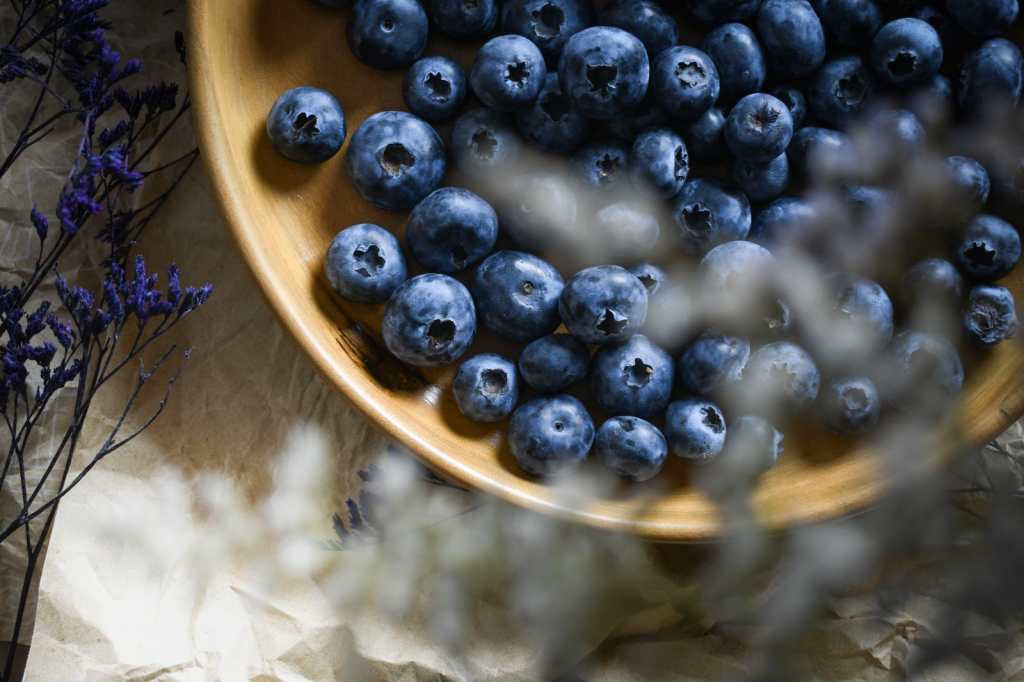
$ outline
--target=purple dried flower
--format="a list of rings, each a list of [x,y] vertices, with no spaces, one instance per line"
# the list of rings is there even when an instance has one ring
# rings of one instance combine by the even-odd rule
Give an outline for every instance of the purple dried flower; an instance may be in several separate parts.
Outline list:
[[[31,221],[40,240],[45,240],[48,231],[49,225],[47,218],[43,214],[38,211],[37,207],[33,206],[31,213]]]

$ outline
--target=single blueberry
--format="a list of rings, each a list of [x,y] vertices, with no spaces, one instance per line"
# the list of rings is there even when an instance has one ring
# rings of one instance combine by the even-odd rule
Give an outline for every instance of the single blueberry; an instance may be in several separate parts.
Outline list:
[[[724,460],[730,462],[733,473],[745,477],[755,478],[775,465],[783,453],[783,434],[764,418],[756,415],[744,415],[733,421],[729,427],[729,436],[723,456]]]
[[[775,199],[785,191],[789,182],[789,165],[787,155],[783,153],[766,163],[756,163],[743,160],[736,160],[732,167],[732,176],[735,182],[752,202],[762,203]]]
[[[337,293],[348,300],[365,303],[381,303],[388,300],[396,288],[407,279],[407,267],[398,241],[393,234],[378,225],[363,223],[345,228],[334,237],[328,250],[325,262],[325,270],[328,281]]]
[[[576,399],[566,394],[530,400],[515,410],[509,423],[508,438],[510,448],[518,464],[527,474],[539,477],[550,476],[582,462],[587,456],[593,443],[595,433],[593,423],[584,406]]]
[[[753,31],[744,24],[736,23],[729,23],[718,27],[706,35],[701,48],[710,56],[716,67],[720,82],[720,102],[725,103],[732,103],[745,95],[759,91],[765,82],[767,69],[761,48]]]
[[[656,295],[666,281],[666,274],[662,268],[652,263],[640,263],[628,269],[630,273],[637,277],[645,287],[649,299]]]
[[[695,339],[684,349],[677,362],[677,379],[680,386],[688,392],[699,396],[714,397],[730,387],[739,383],[751,352],[750,344],[745,338],[718,333],[711,331],[705,331]]]
[[[891,85],[900,85],[925,82],[937,73],[943,61],[943,48],[939,35],[931,25],[921,19],[905,17],[886,23],[874,37],[871,46],[871,59],[873,67],[881,80]]]
[[[780,197],[761,209],[754,218],[749,236],[750,240],[771,250],[791,248],[799,248],[805,244],[816,224],[817,212],[813,204],[805,198],[787,197]]]
[[[660,128],[644,132],[637,136],[633,143],[629,156],[629,170],[634,181],[654,191],[658,196],[669,198],[676,195],[685,183],[689,169],[689,160],[685,142],[677,133],[667,128]]]
[[[735,240],[720,244],[712,249],[702,258],[699,269],[701,278],[710,291],[716,292],[743,291],[763,284],[774,264],[774,259],[771,253],[759,245],[749,241]]]
[[[771,405],[763,404],[765,400],[779,399],[785,407],[800,408],[812,403],[818,395],[820,380],[820,373],[813,359],[807,351],[794,343],[787,341],[779,341],[762,346],[752,353],[744,371],[744,379],[748,384],[757,407],[771,409]]]
[[[592,220],[592,229],[602,251],[620,262],[630,262],[651,255],[660,238],[661,230],[657,215],[648,202],[632,200],[622,200],[613,202],[597,210]]]
[[[453,38],[463,40],[481,37],[489,33],[496,27],[499,15],[498,0],[426,0],[431,22],[443,33]]]
[[[921,148],[926,140],[926,133],[923,126],[917,117],[910,110],[899,108],[886,108],[874,112],[865,122],[866,126],[879,138],[882,143],[905,152],[912,152]]]
[[[502,178],[506,182],[495,196],[501,228],[522,248],[535,251],[558,248],[561,231],[572,232],[577,221],[578,203],[577,193],[571,182],[562,173],[540,169],[529,173],[516,173],[510,178]]]
[[[612,0],[601,11],[598,18],[598,24],[622,29],[636,36],[645,46],[650,57],[657,55],[662,51],[678,43],[678,26],[674,17],[668,13],[654,0]]]
[[[638,331],[645,321],[647,310],[647,292],[640,280],[623,268],[613,265],[603,265],[586,268],[576,273],[566,285],[559,301],[559,310],[562,321],[570,332],[584,343],[593,344],[606,344],[624,341]]]
[[[827,61],[815,75],[808,90],[809,108],[820,121],[831,126],[842,127],[860,114],[871,97],[875,86],[874,78],[859,56],[846,56]]]
[[[382,324],[382,334],[388,350],[404,363],[416,366],[436,366],[450,363],[462,356],[473,341],[476,331],[476,316],[473,301],[467,289],[460,283],[449,276],[438,274],[424,274],[408,280],[395,290],[385,309]]]
[[[756,21],[756,29],[770,69],[775,77],[787,79],[801,78],[809,75],[819,68],[824,61],[826,55],[824,30],[817,14],[806,0],[764,0],[758,9]]]
[[[685,126],[683,133],[689,154],[693,160],[708,162],[719,160],[725,156],[726,146],[724,141],[725,115],[719,107],[712,107],[703,113],[699,118]]]
[[[491,109],[477,108],[466,112],[455,121],[451,134],[452,155],[459,168],[468,174],[492,171],[506,166],[518,160],[521,149],[521,142],[506,116]]]
[[[806,119],[808,108],[808,104],[804,93],[798,88],[794,86],[777,86],[769,93],[784,103],[790,112],[793,122],[794,131],[801,127]]]
[[[379,69],[394,69],[407,67],[420,57],[425,47],[429,31],[428,18],[419,0],[355,0],[348,20],[347,29],[347,39],[352,52],[360,61]]]
[[[874,0],[817,0],[816,8],[826,33],[840,46],[858,49],[868,45],[882,24],[882,12]]]
[[[989,176],[985,168],[976,160],[963,156],[948,156],[945,161],[948,173],[952,184],[969,208],[976,210],[980,209],[987,201],[990,193],[991,185]]]
[[[751,211],[748,199],[739,189],[710,178],[690,178],[672,202],[672,214],[678,226],[684,250],[691,255],[703,255],[717,245],[727,242],[744,239],[749,232],[751,221]]]
[[[637,38],[623,30],[611,27],[592,27],[576,33],[567,41],[558,66],[559,79],[562,89],[582,114],[591,118],[607,120],[621,115],[642,102],[646,94],[651,75],[651,69],[646,50]]]
[[[589,187],[604,189],[611,188],[628,179],[629,171],[629,154],[626,147],[616,142],[591,142],[578,150],[572,159],[572,164],[576,177]]]
[[[544,83],[547,72],[542,54],[534,43],[520,35],[503,35],[490,39],[479,49],[469,74],[469,83],[474,93],[483,104],[496,110],[509,112],[526,109],[535,101]]]
[[[874,383],[868,377],[849,376],[831,379],[823,387],[818,402],[823,421],[831,429],[840,433],[850,434],[863,433],[877,424],[880,415],[881,405],[879,395]]]
[[[588,136],[590,124],[588,119],[574,109],[572,102],[561,90],[557,74],[549,72],[537,97],[529,108],[519,112],[516,117],[519,131],[524,138],[543,150],[559,153],[569,153],[579,147]]]
[[[712,402],[698,399],[688,399],[671,402],[667,408],[665,422],[666,437],[672,453],[681,458],[698,463],[705,463],[715,458],[722,450],[725,444],[727,431],[726,421],[720,408]]]
[[[504,419],[515,409],[519,393],[518,379],[515,365],[505,357],[492,353],[482,353],[465,360],[460,366],[453,381],[453,393],[459,411],[470,420],[478,422],[495,422]]]
[[[266,121],[267,134],[276,151],[289,160],[304,163],[319,163],[331,158],[340,148],[346,136],[346,122],[342,107],[336,98],[327,91],[311,87],[297,87],[284,92],[275,102]]]
[[[743,97],[733,108],[728,115],[724,134],[725,140],[733,154],[739,159],[754,163],[767,163],[785,153],[794,132],[792,116],[787,106],[776,98],[765,93],[755,93]]]
[[[457,112],[466,96],[467,88],[467,80],[462,68],[452,60],[442,56],[431,56],[417,60],[406,73],[403,82],[403,99],[411,112],[432,123],[444,122],[452,118]]]
[[[953,264],[946,260],[938,258],[929,258],[916,263],[908,269],[904,276],[902,286],[902,299],[907,307],[912,309],[921,305],[938,304],[959,304],[963,291],[963,280]]]
[[[356,188],[362,197],[377,207],[387,210],[409,209],[438,187],[445,172],[446,162],[444,146],[436,131],[422,119],[406,112],[386,111],[372,115],[361,124],[352,137],[346,155],[346,168]]]
[[[792,176],[807,179],[812,178],[818,169],[829,166],[836,160],[841,160],[851,153],[852,145],[849,137],[839,131],[827,128],[815,127],[804,127],[795,132],[787,150]]]
[[[420,202],[411,212],[406,228],[405,237],[409,250],[418,263],[428,270],[448,274],[462,270],[477,262],[493,250],[498,234],[498,220],[494,209],[484,200],[469,190],[452,187],[445,187],[434,191]]]
[[[980,38],[988,38],[1005,33],[1013,24],[1018,16],[1019,10],[1018,0],[947,0],[946,5],[954,20],[970,33]]]
[[[963,315],[963,325],[969,337],[981,345],[991,346],[1014,336],[1017,330],[1018,321],[1013,294],[1006,288],[994,285],[976,285],[969,291]]]
[[[832,306],[837,319],[835,333],[847,339],[856,339],[856,345],[867,354],[873,355],[892,339],[894,328],[894,312],[891,300],[882,286],[870,280],[851,276],[838,276],[830,283],[832,287]]]
[[[518,360],[519,371],[524,381],[533,389],[543,393],[556,393],[567,389],[587,376],[590,363],[590,355],[587,347],[574,337],[568,334],[552,334],[533,340],[524,347]]]
[[[1003,219],[987,214],[979,214],[970,222],[956,248],[956,261],[962,272],[970,278],[985,282],[995,281],[1007,275],[1017,263],[1021,255],[1021,241],[1017,230]]]
[[[715,26],[732,21],[746,21],[755,15],[762,0],[687,0],[687,7],[690,12],[697,20],[706,24]]]
[[[656,102],[674,119],[682,121],[695,121],[716,103],[720,94],[720,81],[717,69],[710,56],[697,48],[685,46],[676,46],[663,51],[655,57],[651,69],[651,84]]]
[[[555,268],[537,256],[517,251],[499,251],[486,258],[475,272],[471,286],[481,322],[490,330],[502,337],[518,341],[527,341],[551,333],[559,324],[558,302],[564,286],[564,280]]]
[[[1015,106],[1020,98],[1024,73],[1021,51],[1014,43],[1004,39],[998,38],[989,40],[965,57],[961,64],[959,75],[958,102],[963,111],[970,113],[982,111],[984,107],[1001,102]]]
[[[504,32],[524,36],[536,44],[550,64],[557,65],[559,57],[570,37],[588,27],[592,22],[592,10],[589,0],[511,0],[504,4],[502,16],[502,28]]]
[[[879,387],[886,402],[902,412],[943,412],[960,393],[964,379],[964,369],[956,349],[950,342],[939,336],[916,331],[903,331],[896,335],[889,349],[887,365]]]
[[[596,402],[602,409],[611,414],[649,417],[664,410],[671,397],[674,375],[674,364],[670,355],[643,335],[637,334],[622,343],[603,346],[593,357],[591,372],[591,394]]]
[[[604,464],[618,475],[629,480],[640,482],[651,479],[662,470],[667,454],[668,446],[665,438],[659,429],[643,419],[630,416],[611,417],[601,425],[597,432],[594,444],[595,453]]]

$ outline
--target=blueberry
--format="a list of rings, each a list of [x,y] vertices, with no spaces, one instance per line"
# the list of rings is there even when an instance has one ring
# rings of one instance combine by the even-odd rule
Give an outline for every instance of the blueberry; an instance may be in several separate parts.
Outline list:
[[[937,258],[930,258],[915,263],[904,275],[902,287],[902,299],[910,308],[931,303],[948,304],[959,303],[963,290],[963,280],[953,264],[946,260]]]
[[[648,202],[640,202],[633,200],[615,201],[599,209],[594,215],[592,226],[596,239],[600,240],[600,248],[621,261],[629,261],[649,255],[657,244],[661,232],[660,223]]]
[[[757,13],[756,28],[771,71],[778,78],[801,78],[809,75],[819,68],[824,61],[826,52],[824,30],[818,17],[807,0],[763,0]]]
[[[629,155],[626,147],[616,142],[607,141],[590,143],[576,152],[572,159],[572,163],[575,174],[586,186],[603,189],[613,187],[628,178],[629,162]]]
[[[723,457],[731,463],[734,473],[743,474],[755,478],[775,465],[783,453],[783,434],[762,417],[754,415],[745,415],[733,421],[729,428],[729,436]]]
[[[879,395],[874,383],[867,377],[850,377],[836,378],[828,381],[822,389],[819,399],[819,406],[823,420],[829,428],[840,433],[853,434],[864,432],[876,425],[879,419],[881,406]]]
[[[491,171],[505,166],[518,160],[521,149],[521,143],[509,120],[502,114],[486,108],[477,108],[464,113],[456,120],[451,133],[451,144],[453,157],[460,170],[470,174]]]
[[[735,182],[750,200],[754,202],[765,202],[773,200],[784,192],[789,182],[789,165],[787,155],[783,153],[766,163],[754,163],[738,159],[732,166],[732,175]]]
[[[544,260],[527,253],[515,251],[499,251],[486,258],[475,272],[471,286],[477,305],[479,317],[484,326],[502,337],[518,341],[526,341],[551,333],[558,325],[558,301],[564,286],[564,281],[556,269]]]
[[[586,346],[569,334],[553,334],[538,338],[526,345],[521,352],[518,362],[519,371],[524,381],[533,389],[543,393],[553,393],[563,391],[585,378],[589,370],[590,355]]]
[[[807,240],[816,223],[817,212],[811,202],[804,198],[782,197],[773,201],[758,212],[753,221],[749,236],[750,240],[771,250],[799,247]]]
[[[467,88],[466,76],[459,65],[446,57],[432,56],[417,60],[406,72],[403,83],[403,99],[411,112],[432,123],[444,122],[452,118],[457,112],[466,96]]]
[[[629,156],[629,167],[633,180],[652,190],[659,196],[668,198],[676,195],[683,186],[689,170],[689,161],[686,146],[682,138],[669,128],[660,128],[644,132],[637,136],[633,143]]]
[[[752,353],[744,371],[744,380],[749,382],[756,400],[762,401],[773,398],[780,398],[784,406],[795,408],[804,407],[815,400],[819,391],[820,373],[812,358],[803,348],[789,341],[779,341],[762,346]],[[768,406],[759,404],[761,408]]]
[[[511,0],[505,3],[502,16],[502,25],[503,31],[524,36],[536,44],[550,64],[555,65],[569,38],[592,24],[592,12],[589,0]]]
[[[733,154],[739,159],[755,163],[767,163],[785,152],[794,133],[792,116],[785,104],[773,96],[763,93],[755,93],[743,97],[733,108],[728,115],[724,134],[725,140]]]
[[[999,35],[1008,31],[1018,16],[1019,9],[1018,0],[947,0],[946,5],[954,20],[970,33],[981,38],[987,38]]]
[[[871,61],[876,72],[883,81],[891,85],[900,85],[925,82],[937,73],[943,61],[943,47],[938,34],[932,26],[921,19],[905,17],[887,23],[876,34],[871,45]]]
[[[586,268],[576,273],[566,285],[559,301],[559,311],[563,322],[571,333],[586,344],[606,344],[624,341],[638,331],[645,321],[647,310],[647,292],[640,280],[621,267],[613,265],[603,265]]]
[[[734,102],[742,96],[759,91],[765,82],[767,69],[761,48],[753,31],[744,24],[736,23],[729,23],[718,27],[705,36],[702,48],[712,59],[718,72],[720,83],[720,101],[724,103]]]
[[[774,259],[771,253],[762,247],[749,241],[737,240],[720,244],[709,251],[700,262],[700,276],[710,291],[721,292],[745,289],[762,282],[774,264]]]
[[[556,396],[533,399],[515,409],[509,424],[508,439],[512,453],[522,470],[532,476],[551,476],[581,462],[587,457],[594,440],[594,425],[584,406],[576,399],[567,395]]]
[[[876,351],[892,339],[893,327],[893,316],[892,301],[879,283],[858,277],[844,276],[836,279],[833,283],[832,306],[836,314],[843,322],[840,333],[855,335],[860,343]]]
[[[726,118],[721,108],[713,107],[706,111],[698,118],[686,126],[683,132],[688,151],[692,159],[707,162],[723,159],[726,148],[724,141],[724,131]]]
[[[473,301],[468,291],[462,284],[448,276],[439,274],[424,274],[406,281],[393,294],[385,309],[382,325],[382,334],[388,350],[404,363],[416,366],[435,366],[450,363],[462,356],[473,341],[476,330],[476,316]]]
[[[731,21],[744,21],[753,18],[762,0],[688,0],[687,6],[691,14],[697,19],[703,23],[716,26]]]
[[[808,107],[807,101],[803,92],[798,88],[794,86],[778,86],[771,91],[771,94],[785,104],[790,113],[793,120],[793,126],[795,130],[801,127],[806,119]]]
[[[525,249],[538,250],[556,246],[558,234],[553,232],[553,226],[557,225],[560,230],[570,231],[574,229],[578,211],[578,199],[573,187],[564,174],[540,170],[527,173],[518,173],[509,178],[503,192],[497,193],[499,220],[503,230]]]
[[[444,174],[446,165],[444,145],[436,132],[428,123],[409,113],[392,111],[386,111],[372,115],[361,124],[352,137],[346,155],[346,168],[356,188],[362,197],[377,207],[387,210],[409,209],[438,187]]]
[[[499,111],[514,111],[526,109],[533,104],[543,86],[547,72],[543,57],[539,49],[530,40],[518,35],[504,35],[493,38],[480,47],[469,74],[469,83],[474,93],[483,104]]]
[[[620,476],[629,480],[640,482],[651,479],[660,472],[666,459],[668,446],[660,430],[645,420],[630,416],[611,417],[598,429],[594,444],[595,453],[606,466]]]
[[[997,38],[983,43],[979,48],[965,57],[961,65],[959,77],[958,100],[961,109],[969,113],[979,111],[995,102],[1002,101],[1011,105],[1016,105],[1021,95],[1023,73],[1021,50],[1013,43],[1005,39]]]
[[[591,118],[607,120],[621,115],[642,102],[647,91],[651,73],[650,63],[644,46],[636,37],[620,29],[611,27],[592,27],[574,34],[566,44],[558,66],[559,79],[562,89],[582,114]]]
[[[670,400],[674,375],[674,364],[671,356],[644,336],[637,334],[622,343],[604,346],[594,355],[591,373],[591,394],[602,409],[612,414],[648,417],[664,410]]]
[[[874,0],[817,0],[816,7],[824,28],[831,39],[845,47],[858,49],[870,43],[882,23],[882,13]]]
[[[991,346],[1014,336],[1016,332],[1018,323],[1014,298],[1011,292],[1004,287],[993,285],[976,285],[969,291],[963,315],[963,326],[970,338],[985,346]]]
[[[715,458],[722,450],[725,444],[727,429],[724,416],[720,408],[713,403],[698,399],[688,399],[671,402],[667,407],[665,423],[666,435],[672,454],[681,458],[699,463],[707,462]]]
[[[940,336],[914,331],[903,331],[896,335],[890,348],[882,389],[884,398],[897,409],[904,411],[942,411],[960,394],[964,378],[964,369],[956,350],[950,342]]]
[[[645,46],[650,58],[679,42],[677,21],[656,2],[652,0],[612,0],[599,13],[598,24],[620,28],[636,36]]]
[[[641,263],[628,269],[630,273],[637,277],[645,287],[649,299],[658,293],[665,281],[666,277],[664,270],[658,266],[651,263]]]
[[[964,36],[949,15],[933,5],[924,4],[915,7],[911,13],[913,17],[927,22],[938,34],[947,58],[954,52],[961,50]]]
[[[720,80],[716,66],[709,55],[695,47],[677,46],[663,51],[655,57],[651,69],[651,83],[656,101],[672,117],[681,121],[695,121],[716,103],[720,94]]]
[[[987,202],[991,187],[989,176],[985,168],[976,160],[963,156],[949,156],[945,160],[950,179],[958,193],[970,208],[979,209]]]
[[[277,99],[268,116],[266,123],[267,134],[274,148],[287,159],[302,163],[319,163],[332,157],[340,148],[346,136],[346,124],[343,110],[337,99],[327,91],[311,87],[298,87],[286,91]]]
[[[794,177],[811,178],[817,169],[830,164],[833,159],[842,159],[849,154],[852,147],[850,140],[844,133],[833,129],[817,127],[805,127],[796,131],[787,150],[791,172]]]
[[[407,67],[420,57],[425,47],[429,31],[427,14],[418,0],[356,0],[348,20],[347,39],[352,52],[360,61],[379,69],[393,69]]]
[[[441,32],[455,39],[468,39],[481,37],[491,32],[497,24],[499,14],[498,7],[498,0],[473,0],[469,3],[465,0],[427,0],[427,5],[432,22]]]
[[[706,331],[691,342],[683,351],[677,362],[677,379],[680,386],[688,392],[699,396],[712,397],[739,382],[750,355],[750,344],[745,338]]]
[[[328,281],[337,293],[348,300],[365,303],[381,303],[388,300],[394,291],[407,277],[406,263],[397,240],[393,234],[378,225],[364,223],[350,226],[339,232],[332,241],[325,260],[325,270]]]
[[[453,382],[453,392],[459,411],[470,420],[478,422],[495,422],[504,419],[515,409],[519,394],[518,379],[515,365],[505,357],[492,353],[481,353],[466,360],[460,365]]]
[[[748,199],[739,189],[710,178],[692,178],[685,183],[683,188],[673,201],[672,214],[679,228],[684,250],[691,255],[701,255],[718,245],[729,241],[745,239],[750,229],[751,213]]]
[[[896,148],[907,152],[911,152],[923,146],[926,140],[926,133],[923,126],[915,115],[907,109],[891,109],[887,108],[875,112],[866,120],[866,127],[879,137],[884,144],[892,145]]]
[[[411,212],[406,228],[405,237],[411,253],[418,263],[428,270],[449,274],[463,269],[479,261],[493,249],[498,235],[498,221],[496,213],[489,204],[473,192],[462,188],[446,187],[434,191],[420,202]]]
[[[523,137],[543,150],[560,153],[568,153],[579,147],[587,137],[589,130],[589,120],[574,109],[571,101],[561,90],[557,74],[548,73],[539,94],[530,107],[518,113],[516,117],[519,131]]]
[[[838,127],[844,126],[863,111],[874,90],[874,78],[859,56],[846,56],[826,62],[813,78],[808,93],[810,109],[821,122]]]
[[[989,282],[997,280],[1009,273],[1021,257],[1021,240],[1015,228],[1000,218],[985,214],[979,214],[969,224],[956,249],[956,260],[962,272],[969,277],[978,281]]]

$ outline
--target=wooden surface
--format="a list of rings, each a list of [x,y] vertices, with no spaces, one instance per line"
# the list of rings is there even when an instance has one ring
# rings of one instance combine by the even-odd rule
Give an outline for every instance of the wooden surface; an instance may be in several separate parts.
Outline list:
[[[381,307],[343,303],[330,291],[321,269],[328,242],[339,229],[356,222],[376,222],[400,233],[406,217],[373,209],[356,194],[343,169],[343,151],[326,164],[309,167],[290,163],[274,154],[264,131],[265,117],[276,97],[287,88],[305,84],[326,88],[341,100],[347,117],[349,136],[366,117],[380,110],[401,109],[401,72],[379,72],[355,61],[344,40],[345,12],[331,11],[310,0],[190,0],[189,58],[196,124],[204,158],[230,229],[274,310],[324,374],[376,423],[419,455],[437,472],[525,507],[567,516],[596,526],[630,531],[658,541],[690,541],[714,538],[720,527],[714,506],[690,484],[688,467],[674,457],[654,484],[621,488],[584,510],[563,507],[544,485],[521,476],[500,434],[505,424],[490,427],[473,424],[460,417],[447,388],[452,370],[421,371],[404,368],[384,351],[378,336]],[[765,523],[775,528],[862,510],[878,493],[884,476],[879,462],[867,448],[816,431],[803,434],[787,433],[785,454],[778,467],[764,476],[754,497],[756,512]],[[1024,355],[1019,344],[1004,344],[971,369],[958,417],[964,439],[977,445],[995,437],[1024,411]],[[466,64],[468,53],[432,41],[427,53],[447,54]],[[949,438],[937,438],[931,463],[953,453]],[[1022,276],[1018,270],[1010,286],[1022,301]]]

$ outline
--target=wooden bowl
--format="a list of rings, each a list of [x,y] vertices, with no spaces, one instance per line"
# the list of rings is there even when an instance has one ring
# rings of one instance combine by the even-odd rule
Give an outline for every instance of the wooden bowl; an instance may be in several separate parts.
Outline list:
[[[584,509],[566,507],[542,484],[522,476],[501,437],[504,424],[488,428],[461,418],[447,389],[452,370],[421,371],[405,368],[385,352],[378,336],[381,307],[346,304],[332,293],[321,270],[328,242],[339,229],[356,222],[374,222],[401,232],[406,215],[377,211],[358,196],[343,169],[344,149],[331,161],[315,167],[289,163],[272,151],[264,129],[265,116],[281,91],[301,84],[331,90],[344,104],[350,135],[365,118],[379,110],[404,109],[401,94],[402,71],[380,73],[356,61],[344,41],[346,11],[332,11],[310,0],[190,0],[189,62],[196,122],[203,154],[227,222],[273,309],[324,374],[375,422],[425,460],[438,473],[522,506],[605,528],[628,531],[657,541],[689,541],[713,538],[721,530],[715,507],[688,482],[688,467],[673,460],[653,486],[626,486]],[[785,457],[761,480],[753,501],[758,517],[772,528],[847,514],[870,504],[884,485],[879,460],[862,445],[817,432],[787,435]],[[967,443],[980,444],[999,434],[1024,412],[1024,354],[1018,344],[1003,344],[972,367],[957,416]],[[468,65],[472,52],[433,40],[428,53],[446,54]],[[1010,284],[1020,301],[1023,282],[1020,267]],[[948,444],[935,449],[936,460],[952,451]]]

